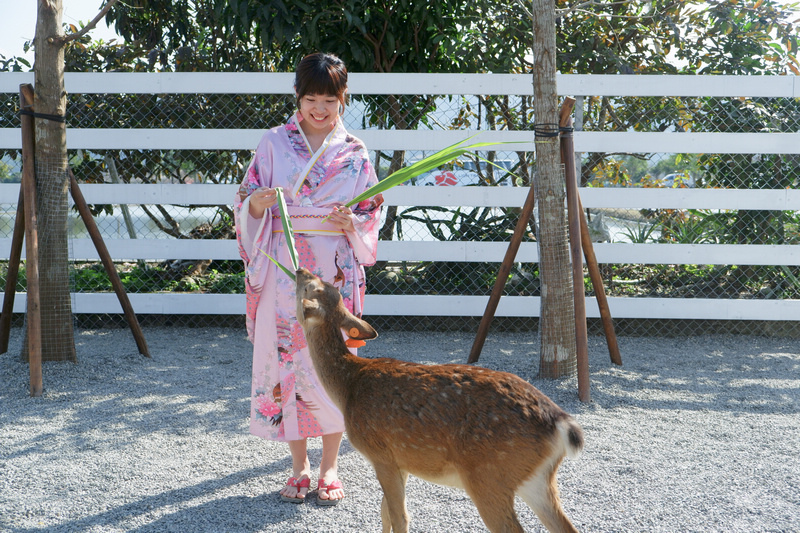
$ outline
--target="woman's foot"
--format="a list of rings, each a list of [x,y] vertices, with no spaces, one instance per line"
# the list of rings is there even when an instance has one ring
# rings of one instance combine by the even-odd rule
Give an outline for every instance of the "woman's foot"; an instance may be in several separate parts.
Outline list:
[[[319,505],[330,506],[337,505],[344,497],[344,492],[340,480],[335,478],[329,482],[327,482],[322,478],[318,480],[317,495],[317,500]]]
[[[338,470],[337,468],[339,448],[343,437],[343,433],[322,435],[322,455],[318,480],[317,497],[318,504],[329,506],[336,505],[344,496],[344,491],[341,483],[338,478]]]
[[[286,484],[280,491],[281,500],[286,502],[295,503],[300,503],[304,502],[308,493],[310,485],[310,478],[304,474],[297,477],[291,477],[287,480]]]
[[[309,491],[311,466],[307,454],[307,445],[305,439],[288,442],[289,447],[292,458],[292,477],[290,477],[286,484],[280,491],[281,500],[293,503],[302,503]]]

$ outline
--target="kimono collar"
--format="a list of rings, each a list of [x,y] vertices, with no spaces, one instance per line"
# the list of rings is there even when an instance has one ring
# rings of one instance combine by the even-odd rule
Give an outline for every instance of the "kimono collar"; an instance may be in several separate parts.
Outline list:
[[[292,197],[297,197],[300,190],[308,175],[316,164],[325,154],[332,155],[338,153],[346,138],[346,131],[340,118],[338,118],[333,130],[328,134],[318,150],[313,154],[303,169],[294,185],[292,192]],[[310,146],[300,125],[302,118],[298,112],[291,119],[305,142],[306,146],[310,151]]]
[[[333,128],[326,137],[321,146],[316,153],[312,154],[312,158],[318,154],[335,138],[343,139],[346,133],[340,116],[338,118]],[[311,146],[301,126],[301,122],[303,121],[302,115],[297,111],[291,118],[292,124],[302,138],[306,149],[311,153]]]

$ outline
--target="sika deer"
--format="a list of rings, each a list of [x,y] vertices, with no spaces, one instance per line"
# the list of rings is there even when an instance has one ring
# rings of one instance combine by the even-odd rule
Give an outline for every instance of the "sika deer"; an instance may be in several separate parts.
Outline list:
[[[377,332],[367,323],[351,314],[343,305],[339,291],[332,285],[324,282],[303,268],[297,271],[297,317],[304,330],[315,369],[328,394],[344,414],[346,431],[351,444],[371,462],[383,490],[382,511],[383,532],[408,533],[409,519],[405,502],[405,485],[409,473],[435,483],[462,488],[470,495],[490,532],[523,532],[514,509],[514,495],[518,495],[530,506],[550,532],[577,532],[561,508],[555,474],[565,455],[576,456],[583,448],[583,431],[576,421],[532,385],[513,374],[466,365],[424,365],[387,358],[371,359],[357,357],[347,350],[342,331],[355,340],[375,339]]]

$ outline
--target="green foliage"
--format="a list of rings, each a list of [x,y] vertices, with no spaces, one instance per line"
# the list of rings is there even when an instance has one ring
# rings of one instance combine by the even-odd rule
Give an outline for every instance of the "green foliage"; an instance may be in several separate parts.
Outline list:
[[[0,183],[20,183],[20,174],[17,172],[12,172],[12,167],[7,163],[1,160],[0,161]]]
[[[607,74],[612,73],[776,74],[797,73],[797,34],[791,9],[797,9],[799,3],[786,4],[771,0],[713,1],[685,0],[659,0],[643,2],[602,2],[584,3],[573,9],[574,2],[557,0],[556,7],[562,10],[558,21],[557,38],[559,49],[557,69],[562,72]]]
[[[117,266],[119,275],[126,292],[131,293],[176,292],[203,292],[225,294],[233,294],[244,293],[244,274],[238,261],[238,268],[230,269],[223,262],[220,269],[210,269],[202,276],[187,276],[169,269],[164,266],[126,264]],[[109,292],[114,290],[109,277],[102,265],[98,264],[75,265],[71,273],[71,292]],[[21,282],[20,290],[24,290],[24,267],[19,274]],[[0,269],[0,275],[5,276],[5,266]]]
[[[669,226],[669,231],[666,230],[667,226],[662,225],[662,230],[661,239],[681,244],[692,244],[713,243],[717,241],[716,227],[712,224],[713,218],[703,216],[702,212],[694,210],[680,211],[681,217]]]
[[[705,154],[699,158],[699,163],[704,172],[709,185],[730,188],[771,189],[796,188],[800,185],[800,162],[796,157],[778,154]],[[743,132],[788,132],[795,131],[797,127],[797,118],[800,114],[800,99],[761,99],[741,98],[720,100],[708,108],[703,121],[698,124],[698,130],[703,131],[707,129],[706,124],[716,124],[719,131],[736,133]]]
[[[792,21],[793,15],[790,9],[797,9],[800,3],[789,4],[784,2],[757,0],[746,0],[741,2],[721,1],[708,2],[707,8],[685,17],[681,26],[686,29],[702,27],[703,31],[690,46],[683,42],[676,52],[677,57],[688,62],[687,72],[698,74],[799,74],[797,57],[798,37]]]
[[[24,57],[13,57],[7,58],[2,54],[0,54],[0,72],[22,72],[31,70],[32,65]],[[24,52],[27,52],[30,48],[29,43],[25,43]]]
[[[300,58],[310,51],[325,50],[341,56],[355,72],[530,72],[532,23],[525,2],[506,2],[444,0],[437,2],[414,0],[346,0],[249,2],[244,0],[135,0],[114,5],[107,19],[126,40],[127,49],[137,49],[147,65],[181,69],[252,70],[291,70]],[[789,71],[796,67],[797,37],[792,24],[790,8],[775,1],[705,2],[698,0],[657,0],[645,2],[596,2],[579,4],[557,0],[558,71],[582,73],[675,73],[681,70],[674,60],[679,59],[690,73],[744,73]]]
[[[17,282],[15,288],[15,292],[25,292],[27,289],[27,274],[24,262],[19,265],[17,276]],[[4,262],[0,262],[0,282],[4,288],[8,275],[8,267],[9,263],[6,261]]]
[[[398,238],[402,239],[405,226],[411,223],[422,223],[433,237],[441,241],[466,241],[499,242],[508,241],[515,228],[519,213],[517,209],[500,210],[495,208],[479,207],[470,209],[437,207],[411,207],[398,214],[397,220]],[[495,263],[473,262],[420,262],[410,271],[405,272],[401,279],[414,278],[408,290],[442,294],[488,294],[494,285],[499,265]],[[513,266],[506,289],[508,294],[538,294],[538,276],[531,275],[537,266],[517,263]],[[528,234],[526,240],[533,240]]]
[[[690,74],[798,74],[796,17],[792,12],[800,3],[782,4],[774,1],[750,0],[734,2],[672,1],[586,3],[575,9],[569,7],[570,2],[558,1],[557,7],[563,9],[557,30],[559,49],[557,69],[561,72],[585,73]],[[695,98],[626,98],[592,97],[586,101],[584,113],[584,130],[596,131],[796,131],[797,101]],[[700,169],[708,172],[708,182],[714,186],[750,187],[748,183],[724,184],[724,169],[728,168],[730,180],[736,180],[734,174],[753,176],[755,184],[765,180],[768,172],[751,172],[742,160],[752,156],[733,156],[734,161],[707,156],[699,164]],[[640,182],[638,172],[630,167],[614,173],[609,154],[593,153],[588,156],[582,167],[581,183],[585,185],[600,177],[612,184],[625,185]],[[792,181],[784,171],[783,181]]]
[[[621,232],[625,237],[628,242],[639,244],[655,241],[653,234],[657,228],[655,224],[647,223],[636,223],[635,225],[629,226],[623,231]]]
[[[162,275],[160,270],[155,268],[136,266],[127,271],[121,272],[120,277],[126,292],[131,293],[143,292],[143,288],[147,287],[147,292],[158,292],[167,290],[171,290],[174,286],[173,282]]]
[[[108,16],[119,34],[142,50],[153,51],[148,56],[150,64],[182,69],[215,64],[225,70],[254,70],[243,58],[252,57],[259,70],[291,71],[301,57],[312,51],[322,50],[338,54],[356,72],[433,72],[466,56],[460,43],[464,34],[457,25],[473,11],[473,4],[449,0],[434,3],[404,0],[378,2],[366,0],[286,1],[257,2],[221,0],[135,0],[114,5]]]
[[[112,290],[110,279],[102,264],[97,263],[80,269],[73,270],[72,276],[73,280],[72,284],[74,292],[102,292]]]
[[[775,154],[703,154],[698,158],[698,163],[703,172],[705,182],[710,186],[725,188],[754,189],[784,189],[800,187],[800,159],[793,155]],[[715,123],[719,130],[729,132],[757,132],[761,131],[782,132],[794,131],[797,127],[796,122],[800,112],[800,99],[788,99],[784,100],[740,98],[719,100],[715,105],[709,107],[706,118],[698,124],[698,130],[704,130],[706,124]],[[766,244],[782,244],[785,239],[786,214],[782,211],[742,210],[729,218],[729,225],[725,232],[727,242]]]
[[[221,294],[243,294],[245,291],[245,284],[244,273],[232,274],[223,274],[213,269],[207,276],[207,292]]]

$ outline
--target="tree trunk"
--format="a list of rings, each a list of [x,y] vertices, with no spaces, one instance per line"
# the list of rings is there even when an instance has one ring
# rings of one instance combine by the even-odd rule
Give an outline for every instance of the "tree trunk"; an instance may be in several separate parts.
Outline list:
[[[74,342],[70,288],[68,241],[68,198],[69,182],[65,123],[51,118],[37,118],[35,130],[35,160],[37,203],[39,227],[39,260],[42,361],[77,361]],[[34,107],[36,113],[64,117],[66,112],[66,93],[64,85],[64,59],[63,44],[59,41],[51,42],[53,37],[62,36],[63,0],[38,0],[38,11],[34,49],[35,96]]]
[[[539,218],[538,232],[541,292],[540,335],[540,376],[552,378],[571,375],[576,372],[576,346],[571,269],[565,211],[565,182],[560,157],[560,145],[558,135],[558,98],[555,76],[556,41],[555,36],[555,0],[532,0],[534,40],[533,47],[534,65],[533,69],[534,103],[536,126],[536,176],[535,181]]]

